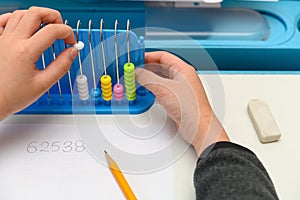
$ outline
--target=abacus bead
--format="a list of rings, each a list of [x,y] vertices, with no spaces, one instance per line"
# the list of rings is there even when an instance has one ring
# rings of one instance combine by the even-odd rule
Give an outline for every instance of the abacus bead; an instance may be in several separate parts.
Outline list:
[[[135,66],[133,63],[126,63],[124,66],[124,68],[125,72],[129,72],[134,70]]]
[[[124,66],[124,79],[126,91],[126,96],[127,100],[131,101],[135,100],[136,96],[135,76],[134,69],[135,67],[133,63],[126,63]]]
[[[114,98],[119,101],[122,100],[123,100],[124,96],[124,88],[122,84],[116,84],[113,89],[114,91]]]
[[[81,41],[77,42],[79,43],[74,44],[74,48],[75,48],[79,51],[83,49],[84,47],[84,43]]]
[[[102,97],[105,101],[110,101],[112,98],[112,86],[111,77],[108,75],[103,75],[100,80],[101,83]]]
[[[79,95],[80,99],[84,101],[88,99],[89,97],[89,93],[88,86],[87,77],[84,75],[79,75],[76,79]]]

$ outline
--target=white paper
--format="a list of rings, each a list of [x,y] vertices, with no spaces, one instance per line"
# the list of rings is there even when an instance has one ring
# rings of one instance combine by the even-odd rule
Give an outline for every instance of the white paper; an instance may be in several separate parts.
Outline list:
[[[107,167],[95,160],[86,150],[82,150],[81,142],[77,133],[77,129],[71,116],[13,116],[0,124],[0,200],[18,200],[23,199],[38,200],[69,199],[67,200],[98,199],[125,199],[115,180]],[[127,179],[138,199],[174,199],[174,173],[172,165],[151,173],[130,174],[124,173]],[[114,130],[114,126],[106,123],[107,130]],[[109,116],[104,117],[109,121]]]

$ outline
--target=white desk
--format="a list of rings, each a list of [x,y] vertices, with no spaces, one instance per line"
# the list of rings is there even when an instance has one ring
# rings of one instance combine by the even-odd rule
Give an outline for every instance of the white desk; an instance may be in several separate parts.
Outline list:
[[[300,95],[299,91],[300,83],[300,75],[223,75],[222,78],[226,95],[226,114],[225,127],[233,141],[245,146],[254,151],[267,169],[276,187],[280,199],[299,199],[300,195],[299,191],[300,179],[300,150],[299,152],[300,136],[299,116],[300,110]],[[265,100],[269,105],[282,134],[281,140],[275,143],[267,144],[261,144],[259,141],[253,126],[247,112],[247,106],[249,99],[258,98]]]
[[[2,200],[23,199],[79,199],[111,199],[111,194],[121,199],[122,195],[108,170],[92,158],[87,152],[79,153],[72,151],[68,153],[51,153],[47,152],[27,153],[26,148],[30,142],[36,140],[37,142],[58,140],[62,142],[71,141],[75,142],[78,138],[72,116],[12,116],[0,124],[0,196]],[[300,153],[297,148],[300,138],[300,130],[298,119],[300,96],[300,76],[296,75],[221,75],[225,93],[225,115],[224,125],[232,140],[253,150],[261,160],[267,169],[273,181],[281,199],[299,199],[298,187],[300,183],[300,174],[298,170],[300,166]],[[171,199],[194,199],[193,178],[193,172],[196,160],[194,150],[190,149],[171,166],[152,173],[138,175],[134,174],[125,174],[140,199],[150,199],[154,197],[158,197],[166,191],[173,191],[174,194],[167,195]],[[269,105],[282,133],[281,141],[271,144],[260,144],[247,112],[247,104],[249,99],[258,98],[265,100]],[[215,75],[204,75],[208,78],[216,78]],[[109,127],[109,115],[104,118],[106,119]],[[103,183],[103,179],[112,181],[108,183]],[[170,127],[174,126],[170,122]]]

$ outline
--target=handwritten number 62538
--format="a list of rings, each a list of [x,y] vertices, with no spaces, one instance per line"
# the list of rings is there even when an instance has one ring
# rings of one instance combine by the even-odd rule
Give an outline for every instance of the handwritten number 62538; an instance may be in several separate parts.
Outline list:
[[[73,151],[76,152],[82,152],[86,150],[86,148],[83,142],[84,141],[79,140],[75,141],[67,140],[69,141],[39,141],[41,142],[35,141],[31,141],[27,146],[27,153],[38,153],[38,152],[42,153],[61,152],[68,153]]]

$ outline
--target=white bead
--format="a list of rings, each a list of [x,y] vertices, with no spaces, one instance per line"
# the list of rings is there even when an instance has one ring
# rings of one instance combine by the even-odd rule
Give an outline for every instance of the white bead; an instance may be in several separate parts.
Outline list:
[[[74,44],[74,48],[76,48],[78,50],[82,50],[84,47],[84,43],[81,41],[77,42],[79,43]]]
[[[80,99],[83,101],[88,100],[89,96],[89,92],[87,78],[85,75],[79,75],[76,79],[79,95]]]

